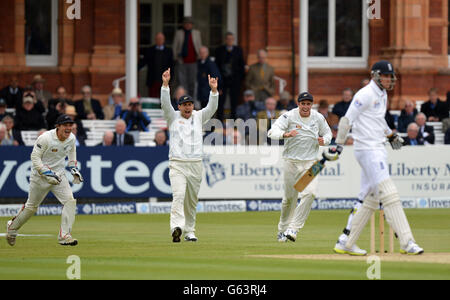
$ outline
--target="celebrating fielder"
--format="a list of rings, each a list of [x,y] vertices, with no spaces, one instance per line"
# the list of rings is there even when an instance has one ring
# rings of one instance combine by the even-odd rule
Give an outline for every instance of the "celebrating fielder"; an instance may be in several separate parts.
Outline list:
[[[68,115],[60,115],[56,122],[56,129],[48,131],[41,135],[36,141],[31,155],[32,167],[28,199],[17,216],[7,222],[7,233],[6,237],[9,245],[14,246],[19,229],[27,222],[29,218],[35,214],[39,206],[50,190],[63,205],[61,225],[58,237],[59,244],[75,246],[79,242],[71,236],[72,226],[75,220],[76,204],[71,188],[65,173],[65,160],[68,156],[68,165],[73,176],[73,183],[80,184],[83,180],[82,176],[77,168],[76,154],[75,137],[72,133],[72,126],[74,122]]]
[[[413,255],[423,253],[423,249],[418,246],[414,239],[407,219],[402,207],[397,190],[389,174],[385,144],[386,136],[394,150],[400,149],[403,141],[398,135],[390,130],[385,120],[385,114],[387,106],[387,90],[394,89],[396,77],[392,64],[387,61],[379,61],[374,64],[371,71],[372,79],[369,84],[356,93],[345,116],[340,119],[336,141],[337,145],[335,153],[329,152],[325,154],[330,159],[337,159],[342,152],[346,136],[351,128],[354,141],[354,154],[362,169],[361,176],[361,187],[359,197],[363,205],[357,204],[356,214],[350,216],[348,224],[335,246],[334,251],[341,254],[360,255],[366,255],[366,251],[361,249],[355,244],[366,224],[375,210],[379,209],[380,201],[383,206],[387,221],[399,238],[401,253]]]
[[[218,78],[211,78],[208,74],[209,85],[211,89],[207,106],[203,109],[199,111],[195,111],[192,97],[185,95],[180,97],[178,101],[178,107],[179,111],[175,111],[171,105],[169,84],[170,78],[170,68],[163,73],[162,78],[163,84],[161,88],[161,106],[164,112],[164,116],[168,123],[170,135],[171,135],[169,149],[169,176],[173,194],[173,199],[170,217],[170,224],[173,242],[180,242],[180,236],[185,233],[185,241],[197,241],[195,234],[196,209],[198,201],[198,194],[202,178],[203,135],[202,126],[211,119],[218,107]]]
[[[299,192],[293,187],[297,181],[314,163],[317,158],[319,150],[319,145],[324,146],[329,145],[332,136],[331,131],[325,119],[320,113],[311,110],[313,102],[313,96],[306,92],[302,92],[298,98],[298,108],[293,109],[279,117],[268,133],[268,137],[274,139],[285,139],[283,155],[284,161],[284,195],[282,200],[282,204],[280,220],[278,226],[278,234],[277,238],[279,242],[285,242],[288,240],[295,242],[297,235],[299,229],[303,228],[310,211],[313,200],[314,200],[317,186],[317,178],[314,179],[304,190],[300,195],[301,199],[300,203],[297,207],[297,203]]]

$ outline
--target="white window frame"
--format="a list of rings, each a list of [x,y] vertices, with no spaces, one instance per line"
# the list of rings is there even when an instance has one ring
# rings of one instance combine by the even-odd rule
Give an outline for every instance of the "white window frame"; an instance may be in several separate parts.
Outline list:
[[[52,14],[51,27],[51,40],[52,44],[51,51],[51,55],[26,55],[26,65],[31,67],[50,66],[58,66],[58,0],[52,0],[51,5]]]
[[[335,57],[335,44],[336,28],[335,24],[336,8],[336,0],[328,0],[328,57],[314,57],[308,56],[308,66],[311,68],[367,68],[367,64],[369,51],[369,24],[367,14],[368,5],[366,0],[362,0],[362,29],[362,57]]]

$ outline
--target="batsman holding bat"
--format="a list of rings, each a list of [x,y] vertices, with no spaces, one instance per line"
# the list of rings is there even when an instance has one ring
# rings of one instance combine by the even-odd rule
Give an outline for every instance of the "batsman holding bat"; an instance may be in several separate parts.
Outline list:
[[[400,253],[414,255],[423,253],[423,249],[418,246],[415,241],[401,203],[398,192],[389,174],[385,142],[387,137],[393,149],[397,150],[401,148],[403,139],[389,129],[385,120],[385,114],[387,106],[387,91],[394,88],[396,79],[394,69],[391,63],[387,61],[379,61],[374,64],[371,71],[372,78],[369,84],[358,91],[354,97],[345,116],[341,118],[338,127],[338,132],[336,140],[337,146],[333,153],[329,152],[325,154],[330,160],[337,159],[342,152],[346,136],[351,128],[354,141],[354,151],[355,157],[362,169],[361,176],[361,186],[359,198],[363,202],[355,207],[356,213],[350,216],[347,227],[335,246],[334,251],[341,254],[360,255],[366,255],[366,251],[359,248],[355,244],[368,220],[381,203],[388,223],[398,236],[400,244]]]
[[[316,161],[319,150],[319,146],[324,146],[329,145],[332,137],[331,131],[325,119],[320,113],[311,110],[313,102],[313,96],[307,92],[302,92],[298,98],[298,108],[293,109],[279,117],[268,132],[268,137],[274,139],[285,139],[283,155],[284,161],[283,167],[284,171],[284,195],[282,201],[281,215],[278,227],[278,234],[277,238],[279,242],[285,242],[288,240],[295,242],[297,235],[299,229],[303,228],[310,211],[313,200],[314,200],[317,186],[317,178],[313,179],[306,187],[300,195],[301,199],[300,203],[297,207],[297,203],[299,192],[293,187],[296,183],[308,170]]]
[[[183,232],[185,233],[185,241],[197,241],[195,234],[196,209],[198,201],[198,194],[202,179],[203,135],[202,126],[212,118],[218,107],[218,78],[211,78],[208,74],[209,85],[211,89],[207,106],[203,109],[199,111],[194,111],[194,105],[193,100],[189,95],[181,96],[178,102],[178,106],[179,112],[174,110],[171,103],[169,86],[170,78],[170,68],[163,73],[162,78],[163,83],[161,89],[161,106],[168,124],[170,134],[169,155],[169,175],[173,196],[170,218],[170,225],[173,242],[180,242],[180,238]]]
[[[58,237],[58,244],[76,246],[78,241],[71,236],[71,230],[75,219],[76,207],[76,201],[73,197],[71,188],[65,173],[65,160],[68,156],[68,166],[73,176],[73,184],[79,184],[84,180],[77,168],[75,137],[72,133],[72,128],[74,121],[68,116],[63,114],[57,118],[56,125],[56,129],[48,131],[41,135],[36,141],[31,155],[32,167],[28,199],[18,214],[11,220],[7,222],[7,233],[6,237],[9,245],[14,246],[19,229],[27,222],[29,218],[35,214],[39,206],[50,190],[63,205],[61,225]]]

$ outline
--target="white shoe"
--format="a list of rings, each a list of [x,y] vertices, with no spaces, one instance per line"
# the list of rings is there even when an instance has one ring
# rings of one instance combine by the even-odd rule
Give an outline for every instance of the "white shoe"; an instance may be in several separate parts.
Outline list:
[[[401,248],[400,251],[401,254],[414,255],[418,255],[423,253],[424,251],[424,249],[420,247],[412,240],[410,241],[409,241],[407,246],[405,249]]]
[[[7,242],[10,246],[14,246],[16,241],[17,231],[18,230],[10,230],[9,228],[13,221],[11,220],[10,219],[7,223],[6,234],[6,238]]]
[[[194,233],[189,233],[185,235],[184,240],[187,241],[196,242],[198,239],[195,235]]]
[[[334,248],[333,249],[334,252],[341,254],[348,254],[346,253],[348,252],[344,251],[345,245],[348,239],[348,236],[345,234],[341,234],[338,239],[336,243]]]
[[[344,244],[338,243],[337,242],[334,249],[335,253],[342,254],[347,254],[355,256],[365,256],[367,253],[367,251],[359,248],[356,244],[351,247],[353,248],[346,248]]]
[[[65,246],[69,245],[72,246],[76,246],[78,243],[79,242],[75,239],[69,234],[68,234],[63,237],[58,237],[58,243],[61,245]]]
[[[278,243],[279,242],[287,242],[287,237],[285,236],[283,232],[279,232],[277,236]]]
[[[284,234],[288,240],[293,241],[291,242],[295,242],[297,238],[297,235],[298,231],[290,229],[289,229],[285,231]]]

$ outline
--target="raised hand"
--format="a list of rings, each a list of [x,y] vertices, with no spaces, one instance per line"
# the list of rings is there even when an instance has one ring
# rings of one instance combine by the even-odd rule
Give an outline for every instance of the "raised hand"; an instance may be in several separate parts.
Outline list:
[[[168,68],[162,75],[163,86],[165,87],[169,87],[170,77],[171,79],[170,72],[170,68]]]
[[[218,76],[217,78],[211,77],[209,74],[208,77],[209,85],[213,93],[216,93],[218,88]]]

